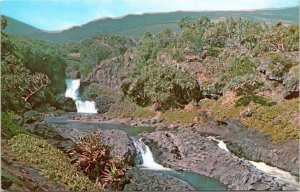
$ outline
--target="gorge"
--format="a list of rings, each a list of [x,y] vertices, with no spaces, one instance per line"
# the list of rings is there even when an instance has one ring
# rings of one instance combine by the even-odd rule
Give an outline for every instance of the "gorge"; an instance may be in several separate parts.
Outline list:
[[[193,191],[211,190],[218,191],[230,190],[243,191],[248,190],[293,191],[300,190],[299,179],[299,30],[295,15],[296,7],[279,10],[271,10],[228,12],[175,13],[133,16],[95,21],[81,27],[45,36],[48,32],[34,33],[39,31],[15,20],[2,18],[2,27],[10,29],[1,32],[1,101],[2,189],[12,191]],[[163,19],[170,28],[159,30],[165,25],[158,22],[165,15],[171,16]],[[109,26],[109,34],[99,33],[101,26]],[[23,31],[13,31],[19,28],[26,28],[30,32],[20,35]],[[181,17],[186,15],[206,15],[201,17]],[[242,14],[247,18],[235,19]],[[31,95],[24,100],[24,95]],[[130,34],[125,36],[113,34]],[[37,87],[38,83],[44,86]]]

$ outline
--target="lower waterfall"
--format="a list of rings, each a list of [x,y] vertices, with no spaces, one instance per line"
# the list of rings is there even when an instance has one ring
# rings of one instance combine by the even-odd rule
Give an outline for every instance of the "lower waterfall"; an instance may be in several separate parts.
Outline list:
[[[154,161],[153,155],[151,151],[147,145],[143,143],[142,139],[140,138],[131,138],[137,151],[141,156],[142,160],[142,162],[141,166],[142,166],[149,169],[156,170],[171,170],[171,169],[163,167],[163,166],[159,164]]]
[[[93,101],[81,101],[79,97],[80,79],[68,79],[64,80],[66,81],[67,88],[66,90],[65,97],[69,97],[73,99],[76,105],[77,111],[79,113],[97,113],[97,110],[95,106],[95,102]]]
[[[294,176],[290,173],[286,171],[280,169],[276,167],[270,166],[266,164],[263,162],[247,161],[250,163],[260,170],[271,176],[275,177],[288,183],[292,186],[298,188],[296,189],[300,189],[300,185],[298,181],[296,176]],[[208,136],[207,138],[211,140],[215,141],[218,143],[218,147],[226,151],[230,152],[223,140],[216,139],[216,138],[212,136]]]

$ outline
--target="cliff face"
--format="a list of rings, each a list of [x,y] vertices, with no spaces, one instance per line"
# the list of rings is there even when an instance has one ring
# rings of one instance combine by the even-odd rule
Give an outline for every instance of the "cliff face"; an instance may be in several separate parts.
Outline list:
[[[102,87],[115,91],[119,91],[120,84],[122,75],[124,75],[128,70],[132,64],[131,62],[132,60],[132,53],[128,51],[124,53],[124,55],[119,56],[104,60],[92,70],[92,71],[82,82],[83,86],[85,84],[90,84],[94,83],[97,84]]]

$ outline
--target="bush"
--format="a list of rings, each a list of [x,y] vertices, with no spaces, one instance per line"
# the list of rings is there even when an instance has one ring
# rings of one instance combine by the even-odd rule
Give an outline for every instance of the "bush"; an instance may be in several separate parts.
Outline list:
[[[1,132],[3,138],[9,139],[16,135],[23,133],[24,133],[24,131],[21,126],[20,127],[16,121],[17,116],[15,113],[11,112],[2,112],[1,115],[1,128],[2,134]]]
[[[123,79],[121,87],[124,95],[130,98],[139,105],[144,106],[155,105],[157,109],[162,109],[177,108],[182,105],[187,104],[193,100],[199,101],[201,97],[200,87],[196,81],[187,74],[173,68],[165,66],[154,65],[148,67],[143,71],[135,73],[130,73],[127,78]]]
[[[243,95],[236,103],[236,106],[246,106],[251,102],[253,102],[260,105],[265,106],[271,106],[276,104],[276,102],[273,102],[262,96],[257,95],[253,94],[245,94],[247,95]]]
[[[120,157],[110,157],[110,148],[108,145],[102,144],[99,140],[97,133],[93,133],[92,135],[89,135],[83,138],[79,139],[75,147],[68,152],[74,164],[79,170],[83,172],[93,181],[97,184],[103,186],[107,186],[107,187],[115,190],[118,189],[122,189],[122,179],[125,174],[126,169],[123,167],[125,166],[124,159]]]
[[[89,180],[83,173],[76,170],[76,167],[70,164],[69,159],[64,153],[46,142],[45,140],[36,138],[35,136],[23,134],[18,135],[13,137],[9,142],[10,149],[16,154],[18,159],[34,165],[41,169],[44,176],[52,180],[57,181],[66,185],[68,190],[75,191],[94,191],[103,189],[103,186],[96,185]]]

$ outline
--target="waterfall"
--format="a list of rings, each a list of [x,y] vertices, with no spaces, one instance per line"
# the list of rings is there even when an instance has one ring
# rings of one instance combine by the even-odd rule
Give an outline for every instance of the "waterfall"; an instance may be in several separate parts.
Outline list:
[[[142,166],[149,169],[156,170],[171,170],[171,169],[163,167],[163,166],[155,162],[153,155],[151,151],[147,145],[143,143],[142,139],[140,138],[131,138],[133,142],[138,154],[140,154],[142,159],[142,163],[141,166]]]
[[[290,185],[299,189],[300,187],[297,177],[292,175],[291,173],[287,172],[276,167],[273,167],[268,165],[263,162],[247,161],[256,167],[258,169],[264,172],[269,175],[277,178],[290,184]],[[216,138],[212,136],[210,136],[206,137],[210,140],[213,140],[217,142],[218,143],[218,147],[228,152],[230,152],[223,140],[216,139]]]
[[[97,113],[97,110],[95,106],[95,102],[93,101],[81,101],[79,97],[80,79],[67,79],[65,80],[66,82],[67,88],[66,90],[65,97],[69,97],[73,99],[75,102],[77,110],[77,112],[82,113]]]

